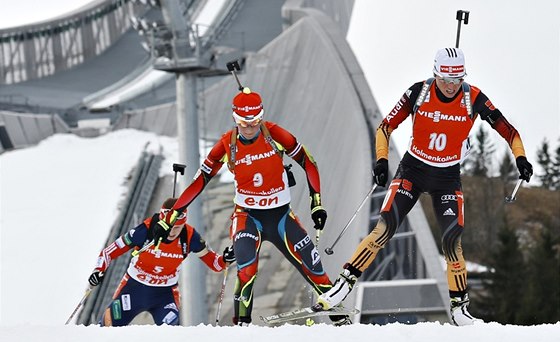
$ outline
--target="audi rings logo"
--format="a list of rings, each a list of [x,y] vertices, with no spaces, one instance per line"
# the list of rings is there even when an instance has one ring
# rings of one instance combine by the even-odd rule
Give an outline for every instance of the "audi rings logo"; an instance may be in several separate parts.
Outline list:
[[[447,195],[443,195],[441,196],[441,200],[442,202],[449,201],[457,201],[457,197],[456,195],[448,194]]]

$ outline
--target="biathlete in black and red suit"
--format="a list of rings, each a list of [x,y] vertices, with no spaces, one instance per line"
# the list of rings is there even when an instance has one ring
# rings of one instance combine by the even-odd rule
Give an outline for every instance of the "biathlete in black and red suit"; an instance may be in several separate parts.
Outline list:
[[[316,229],[323,230],[328,214],[321,204],[319,171],[313,158],[303,145],[289,132],[275,123],[263,121],[264,113],[261,96],[245,87],[233,100],[233,116],[236,126],[224,134],[211,150],[191,184],[184,191],[173,208],[173,212],[164,220],[160,221],[163,235],[166,226],[172,224],[174,217],[187,208],[225,163],[234,176],[235,188],[235,208],[232,216],[231,237],[237,260],[237,280],[234,295],[234,325],[247,325],[252,321],[251,316],[253,304],[253,289],[257,276],[259,253],[262,241],[269,241],[286,257],[319,295],[332,287],[328,276],[324,270],[316,247],[290,206],[289,174],[284,167],[282,156],[286,154],[299,164],[305,171],[311,199],[311,213]],[[350,319],[346,316],[329,316],[335,325],[351,324]]]
[[[384,119],[376,132],[376,152],[377,162],[374,170],[376,183],[384,187],[388,179],[388,164],[389,136],[408,117],[413,118],[412,134],[408,150],[403,157],[387,191],[381,210],[381,218],[368,236],[360,243],[331,290],[318,298],[318,306],[327,309],[339,303],[348,295],[357,279],[372,263],[380,249],[384,247],[423,192],[432,196],[433,207],[441,230],[443,252],[447,265],[447,276],[451,305],[451,316],[455,325],[473,324],[476,320],[467,310],[469,302],[467,290],[467,272],[461,246],[461,237],[464,227],[464,203],[460,175],[460,164],[467,155],[470,147],[468,135],[477,117],[481,117],[507,141],[515,158],[521,179],[529,181],[533,171],[531,164],[527,161],[522,141],[518,132],[484,94],[476,87],[463,82],[466,75],[463,52],[457,48],[448,48],[437,51],[433,70],[434,78],[414,84],[406,91],[390,113]]]
[[[101,316],[99,323],[103,326],[127,326],[140,312],[149,311],[156,325],[178,325],[180,320],[179,310],[181,305],[178,284],[180,265],[189,253],[194,253],[212,270],[216,272],[222,271],[236,259],[232,247],[225,248],[223,255],[217,254],[209,248],[204,240],[194,228],[186,223],[186,210],[176,221],[170,231],[168,237],[157,246],[152,246],[143,252],[133,257],[130,262],[127,270],[114,294],[113,299]],[[100,284],[106,271],[113,260],[119,257],[132,249],[138,250],[153,240],[153,228],[157,222],[165,216],[176,201],[173,197],[165,201],[159,213],[147,218],[139,225],[132,229],[105,248],[99,254],[96,266],[89,278],[90,286],[96,286]]]

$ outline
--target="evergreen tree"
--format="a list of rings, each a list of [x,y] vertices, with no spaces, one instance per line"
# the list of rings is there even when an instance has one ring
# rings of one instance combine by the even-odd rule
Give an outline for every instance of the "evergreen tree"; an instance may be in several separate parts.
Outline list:
[[[465,165],[464,170],[467,175],[474,176],[481,176],[485,177],[488,176],[492,165],[492,155],[495,150],[493,143],[490,140],[488,133],[484,128],[484,126],[480,126],[480,128],[476,134],[476,143],[471,154],[469,161]]]
[[[498,233],[498,245],[494,250],[491,257],[490,266],[492,270],[483,282],[487,294],[481,295],[481,301],[477,302],[473,309],[478,308],[480,317],[486,321],[495,321],[504,324],[516,324],[518,312],[522,309],[521,299],[524,292],[524,287],[526,278],[525,265],[516,234],[505,224]]]
[[[513,162],[510,151],[506,151],[499,166],[500,173],[500,177],[504,183],[507,183],[518,180],[518,172],[516,167]]]
[[[560,321],[560,257],[555,249],[555,244],[550,229],[545,227],[542,231],[540,238],[537,244],[531,251],[528,263],[528,273],[526,278],[527,284],[527,290],[523,299],[523,310],[519,311],[520,317],[519,323],[531,325],[533,324],[554,323]]]
[[[549,151],[549,144],[546,138],[544,138],[541,147],[537,152],[537,162],[542,167],[543,173],[538,175],[538,177],[542,183],[542,187],[547,189],[551,189],[553,184],[553,163]]]
[[[552,176],[552,190],[560,190],[560,140],[559,138],[559,143],[555,151],[555,159],[552,164],[552,168],[551,172]]]

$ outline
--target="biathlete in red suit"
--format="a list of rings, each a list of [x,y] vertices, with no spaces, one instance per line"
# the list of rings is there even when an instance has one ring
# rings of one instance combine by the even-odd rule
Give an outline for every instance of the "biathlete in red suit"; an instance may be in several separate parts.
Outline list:
[[[179,325],[180,296],[178,288],[179,266],[189,253],[194,253],[211,269],[216,272],[223,271],[227,265],[235,261],[235,256],[231,247],[225,249],[223,256],[217,254],[209,248],[204,240],[194,228],[186,223],[186,211],[182,216],[178,217],[166,240],[158,246],[153,246],[132,258],[126,271],[114,295],[113,300],[105,310],[100,320],[101,326],[126,326],[140,313],[146,311],[152,315],[155,324]],[[119,238],[101,251],[95,268],[89,279],[90,285],[95,286],[99,285],[103,278],[105,272],[112,261],[132,249],[138,250],[153,240],[153,227],[170,209],[177,199],[167,199],[159,213],[154,215]]]
[[[479,89],[464,82],[466,76],[463,52],[455,47],[438,50],[435,57],[434,78],[416,83],[409,88],[377,129],[376,140],[376,152],[377,162],[374,170],[376,183],[384,187],[388,179],[388,148],[390,134],[409,116],[413,119],[412,134],[408,150],[402,159],[394,177],[390,184],[381,209],[381,217],[374,229],[359,245],[330,291],[319,297],[317,305],[326,309],[341,302],[348,294],[359,276],[372,263],[380,249],[384,247],[423,192],[431,196],[434,209],[442,234],[443,253],[447,263],[447,275],[453,323],[457,325],[469,325],[477,320],[466,310],[469,302],[467,291],[467,272],[461,246],[461,237],[464,227],[464,203],[460,175],[460,163],[466,157],[469,148],[468,135],[477,117],[481,117],[507,141],[515,158],[521,178],[528,182],[532,174],[532,166],[527,160],[519,133]]]
[[[283,164],[282,155],[286,154],[299,164],[305,171],[311,199],[311,214],[317,230],[323,229],[328,215],[321,204],[319,172],[316,163],[303,145],[289,132],[275,123],[263,121],[263,107],[260,95],[245,88],[233,100],[233,116],[236,126],[224,134],[220,140],[214,145],[191,184],[185,189],[174,206],[174,212],[160,222],[162,227],[172,224],[174,217],[186,209],[191,202],[200,194],[208,183],[218,172],[225,162],[234,175],[235,189],[234,210],[230,235],[233,241],[238,270],[234,298],[234,325],[246,325],[250,323],[253,304],[253,288],[257,275],[259,253],[262,241],[270,241],[288,259],[318,294],[322,293],[331,288],[331,283],[323,268],[319,254],[313,242],[290,207],[289,175]],[[350,323],[348,316],[331,316],[332,321],[337,325]]]

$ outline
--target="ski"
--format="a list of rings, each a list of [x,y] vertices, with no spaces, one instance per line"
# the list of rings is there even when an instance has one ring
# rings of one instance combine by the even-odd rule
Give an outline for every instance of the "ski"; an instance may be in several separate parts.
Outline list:
[[[356,309],[348,309],[339,307],[335,307],[329,310],[323,310],[315,311],[312,306],[304,308],[286,312],[268,316],[263,317],[263,316],[260,317],[263,322],[267,324],[272,324],[283,323],[296,320],[301,319],[319,316],[344,315],[354,315],[360,312]]]

